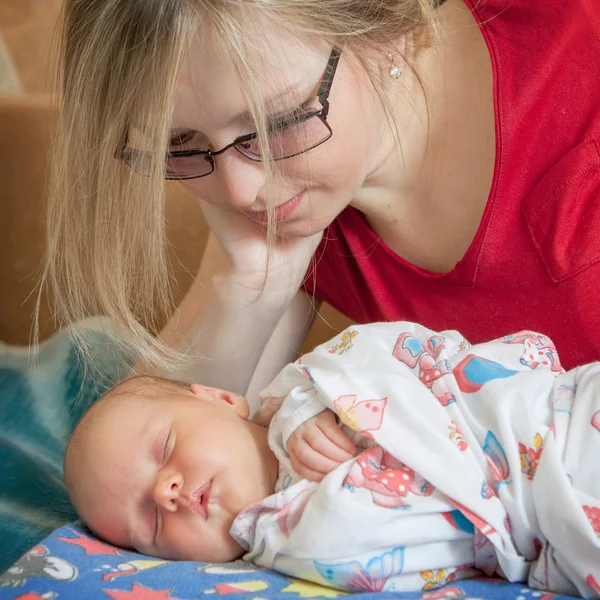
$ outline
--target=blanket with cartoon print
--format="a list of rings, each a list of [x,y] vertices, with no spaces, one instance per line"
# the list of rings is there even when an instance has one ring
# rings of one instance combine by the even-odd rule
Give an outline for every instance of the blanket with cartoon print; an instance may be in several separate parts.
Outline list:
[[[322,584],[353,591],[408,591],[421,589],[424,572],[439,573],[454,581],[484,573],[529,583],[530,587],[600,599],[600,364],[592,364],[564,373],[552,342],[540,333],[524,332],[473,347],[457,332],[437,333],[409,322],[355,326],[286,367],[263,394],[263,412],[271,419],[269,441],[280,462],[280,476],[275,494],[244,511],[234,523],[232,533],[247,550],[246,559],[265,567]],[[307,482],[292,471],[286,442],[299,425],[326,409],[332,410],[363,451],[330,473],[320,484]]]

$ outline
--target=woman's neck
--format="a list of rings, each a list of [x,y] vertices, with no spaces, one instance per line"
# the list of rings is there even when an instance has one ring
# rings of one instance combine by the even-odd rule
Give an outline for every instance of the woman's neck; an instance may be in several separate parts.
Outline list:
[[[381,146],[388,151],[351,204],[362,211],[375,231],[391,249],[414,264],[440,272],[451,270],[464,254],[473,239],[484,211],[492,181],[495,155],[495,129],[493,103],[493,78],[489,52],[475,19],[463,0],[448,0],[436,12],[438,31],[431,47],[420,53],[415,60],[415,76],[406,68],[402,77],[405,88],[396,103],[396,118],[401,147],[398,153],[391,142]]]

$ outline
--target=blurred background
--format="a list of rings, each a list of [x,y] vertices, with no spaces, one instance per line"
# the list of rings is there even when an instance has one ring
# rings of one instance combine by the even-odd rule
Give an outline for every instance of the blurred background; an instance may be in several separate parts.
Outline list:
[[[31,341],[32,321],[36,296],[34,292],[44,251],[44,204],[56,104],[52,95],[55,88],[55,71],[57,26],[62,0],[0,0],[0,343],[23,346]],[[174,249],[171,253],[171,265],[180,296],[187,290],[199,265],[207,235],[207,230],[197,201],[186,193],[179,185],[170,183],[167,187],[167,211],[169,240]],[[42,311],[43,338],[48,337],[55,329],[51,310],[46,301]]]
[[[51,90],[49,49],[61,4],[60,0],[0,0],[0,94],[17,93],[46,93]]]

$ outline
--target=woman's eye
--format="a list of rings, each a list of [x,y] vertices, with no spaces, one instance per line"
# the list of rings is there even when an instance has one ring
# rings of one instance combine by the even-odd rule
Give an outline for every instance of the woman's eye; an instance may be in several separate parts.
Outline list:
[[[313,108],[298,107],[288,113],[274,117],[268,120],[267,127],[269,131],[275,131],[287,128],[298,124],[298,122],[306,119],[307,115],[318,111]]]
[[[189,144],[189,142],[193,140],[195,132],[191,131],[186,131],[182,132],[177,132],[176,134],[172,135],[169,141],[169,150],[180,150],[185,146]]]

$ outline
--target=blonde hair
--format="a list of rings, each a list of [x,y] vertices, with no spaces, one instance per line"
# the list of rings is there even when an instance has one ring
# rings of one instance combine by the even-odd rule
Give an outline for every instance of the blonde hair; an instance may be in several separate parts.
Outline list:
[[[61,325],[99,314],[108,315],[120,329],[122,343],[141,358],[164,367],[177,363],[181,356],[162,344],[147,331],[158,317],[173,310],[170,280],[167,272],[164,218],[164,153],[168,143],[170,113],[178,74],[194,37],[202,31],[211,33],[235,68],[265,157],[269,157],[265,109],[259,87],[260,67],[252,63],[251,52],[267,36],[255,34],[269,22],[303,40],[318,39],[344,49],[344,56],[356,61],[377,88],[375,75],[364,50],[379,48],[385,53],[405,35],[425,46],[431,7],[427,0],[95,0],[66,0],[62,20],[62,57],[61,106],[49,198],[47,258],[43,280],[49,286]],[[114,159],[115,153],[132,122],[143,133],[151,155],[149,176],[141,176]],[[267,191],[273,174],[271,160],[264,161]],[[274,241],[272,223],[267,236]]]

